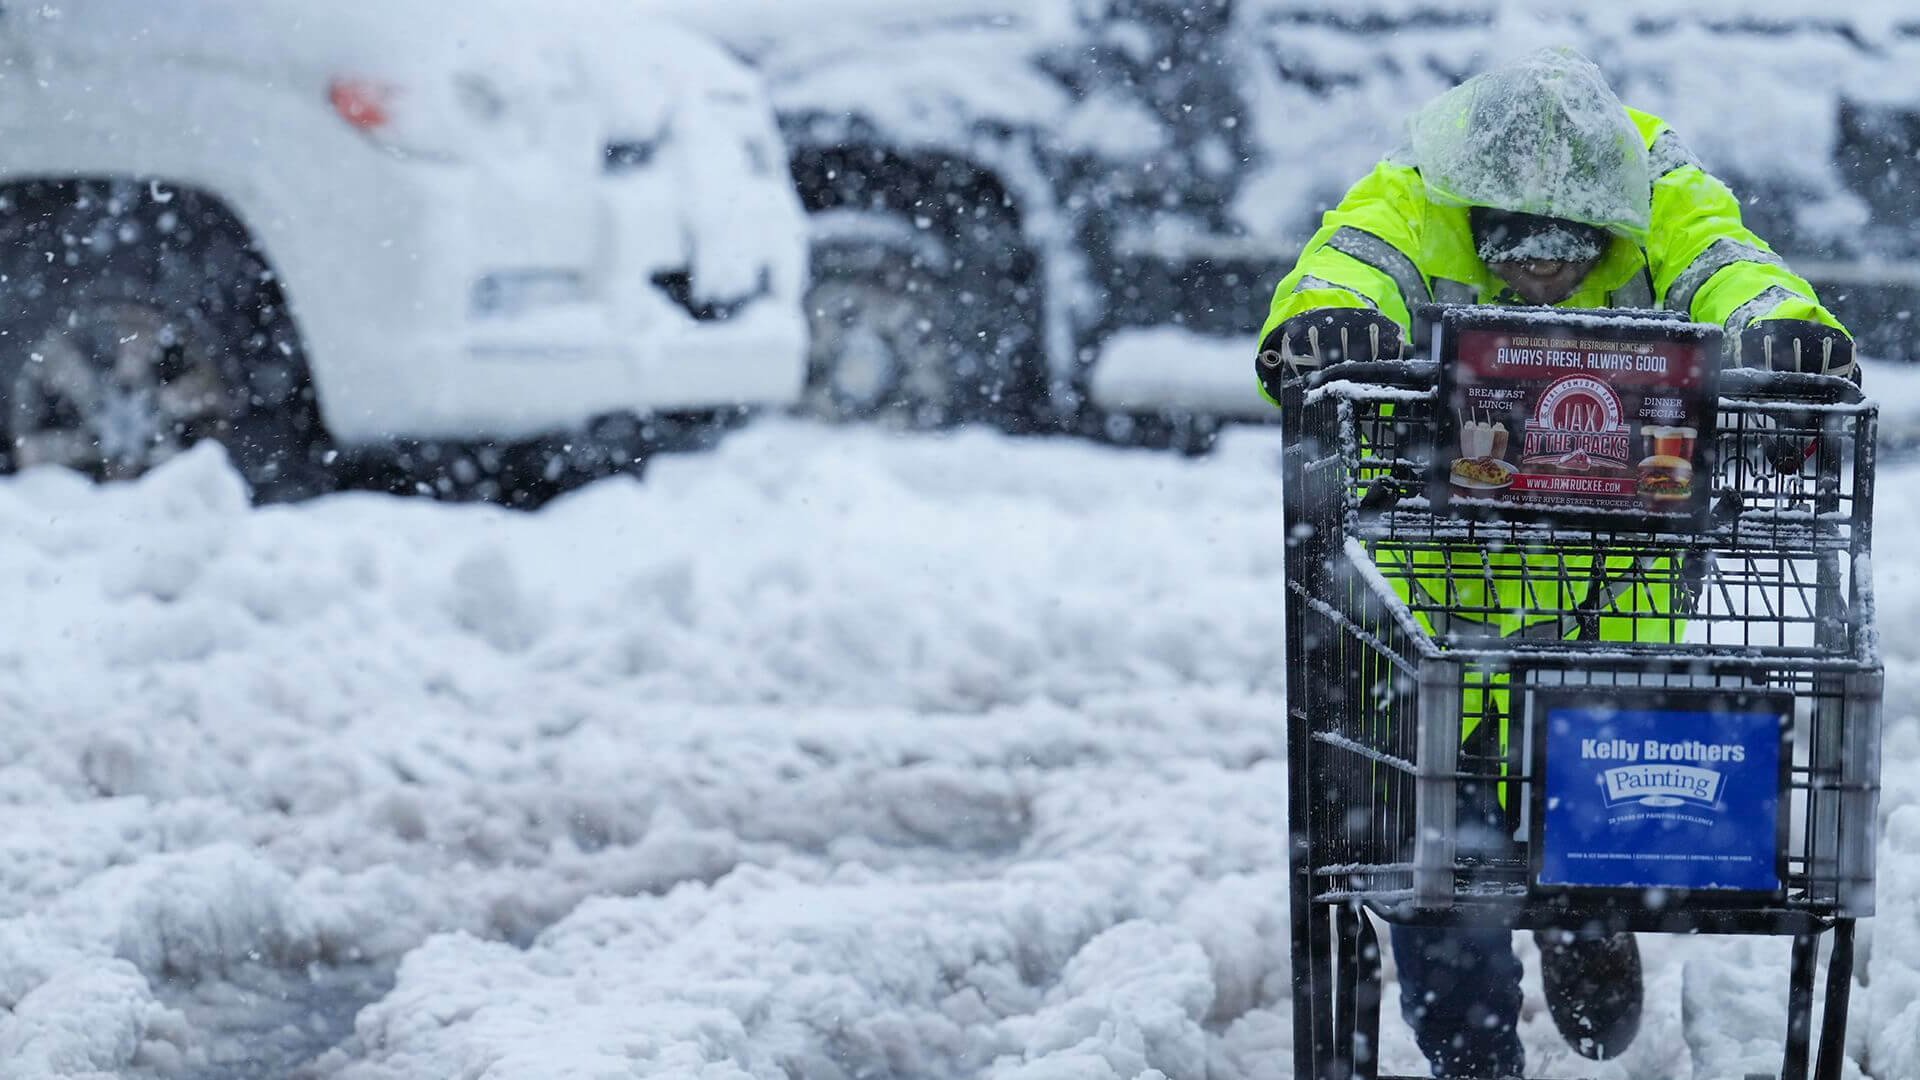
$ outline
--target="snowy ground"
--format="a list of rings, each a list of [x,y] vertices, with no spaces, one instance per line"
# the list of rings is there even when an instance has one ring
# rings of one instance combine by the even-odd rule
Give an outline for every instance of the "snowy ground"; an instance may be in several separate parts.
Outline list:
[[[1272,431],[1235,432],[1206,460],[970,433],[934,439],[767,423],[734,436],[715,454],[662,460],[645,483],[607,481],[534,514],[360,495],[256,512],[215,450],[196,452],[135,487],[102,491],[44,472],[0,481],[0,718],[0,1077],[711,1077],[1286,1077],[1290,1072],[1279,679],[1281,526]],[[1882,609],[1890,666],[1883,874],[1852,1025],[1852,1058],[1878,1080],[1920,1080],[1920,615],[1920,568],[1898,541],[1920,527],[1920,472],[1888,471],[1881,486]],[[1532,976],[1524,1031],[1536,1073],[1623,1078],[1734,1076],[1775,1066],[1786,943],[1650,938],[1648,1029],[1624,1060],[1593,1067],[1558,1044]],[[1387,1066],[1423,1072],[1407,1032],[1387,1010]]]

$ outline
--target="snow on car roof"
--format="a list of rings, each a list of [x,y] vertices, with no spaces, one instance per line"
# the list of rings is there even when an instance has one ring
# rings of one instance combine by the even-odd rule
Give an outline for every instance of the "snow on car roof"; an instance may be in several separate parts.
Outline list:
[[[873,0],[832,0],[803,4],[758,0],[714,5],[703,0],[642,0],[648,10],[666,14],[711,34],[751,57],[766,77],[770,96],[781,109],[837,116],[858,111],[908,140],[953,142],[983,117],[1018,124],[1049,124],[1071,105],[1071,95],[1058,81],[1042,73],[1033,62],[1037,51],[1072,39],[1076,29],[1071,2],[1061,0],[1009,3],[1004,0],[937,0],[909,5]]]
[[[726,40],[773,68],[845,48],[850,42],[914,37],[945,28],[991,31],[1002,41],[1018,37],[1043,40],[1063,38],[1072,32],[1075,22],[1071,0],[921,0],[907,5],[894,0],[809,0],[805,4],[784,0],[731,0],[723,5],[704,0],[637,0],[638,7],[673,17]]]
[[[636,73],[632,86],[664,73],[679,78],[696,72],[702,85],[755,86],[758,78],[705,36],[619,0],[556,0],[536,6],[513,0],[463,0],[458,5],[429,0],[348,0],[320,5],[303,0],[174,0],[164,5],[129,5],[108,0],[70,0],[58,5],[9,7],[0,22],[0,32],[25,37],[55,55],[126,53],[228,66],[311,67],[325,74],[390,74],[464,67],[503,81],[536,76],[547,82],[571,78],[570,57],[579,54],[602,59],[609,75],[622,64]]]

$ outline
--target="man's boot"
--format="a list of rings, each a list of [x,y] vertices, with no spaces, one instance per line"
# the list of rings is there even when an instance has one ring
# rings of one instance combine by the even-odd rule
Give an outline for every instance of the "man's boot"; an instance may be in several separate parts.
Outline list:
[[[1583,1056],[1600,1061],[1620,1055],[1637,1035],[1642,1010],[1643,978],[1641,959],[1634,936],[1628,932],[1601,937],[1580,937],[1567,930],[1536,931],[1534,940],[1540,951],[1545,1001],[1558,1030],[1569,1045]]]

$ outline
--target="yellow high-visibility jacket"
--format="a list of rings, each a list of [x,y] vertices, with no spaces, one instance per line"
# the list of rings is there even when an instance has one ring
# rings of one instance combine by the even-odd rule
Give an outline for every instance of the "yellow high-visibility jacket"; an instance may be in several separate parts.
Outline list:
[[[1794,318],[1845,329],[1817,299],[1814,290],[1741,222],[1737,197],[1698,163],[1666,123],[1648,113],[1626,109],[1647,148],[1652,173],[1650,226],[1644,245],[1616,232],[1607,251],[1563,306],[1659,308],[1687,312],[1693,321],[1723,324],[1730,336],[1762,318]],[[1390,158],[1353,186],[1306,245],[1298,262],[1276,289],[1261,341],[1290,316],[1315,308],[1363,308],[1376,310],[1411,333],[1410,303],[1493,303],[1506,286],[1476,255],[1466,207],[1432,202],[1417,168]]]
[[[1737,197],[1702,167],[1663,120],[1631,108],[1625,110],[1647,153],[1650,204],[1645,230],[1613,228],[1609,247],[1563,307],[1661,308],[1686,312],[1692,321],[1722,324],[1730,336],[1765,318],[1806,319],[1844,330],[1811,288],[1741,221]],[[1362,308],[1376,311],[1400,325],[1404,340],[1411,337],[1410,305],[1421,303],[1495,303],[1507,286],[1477,257],[1466,206],[1436,202],[1416,165],[1395,154],[1354,185],[1309,241],[1296,265],[1276,289],[1260,341],[1292,315],[1318,308]],[[1427,594],[1421,604],[1499,609],[1507,614],[1480,615],[1487,632],[1504,636],[1564,621],[1542,611],[1569,611],[1583,601],[1593,579],[1591,560],[1577,556],[1459,553],[1453,557],[1453,594],[1447,594],[1442,553],[1415,551],[1410,562],[1387,573],[1403,600],[1411,599],[1410,579]],[[1672,580],[1670,566],[1644,576],[1653,580],[1622,589],[1617,582],[1635,571],[1631,558],[1608,558],[1602,577],[1616,581],[1599,620],[1600,637],[1612,641],[1667,641],[1681,624],[1668,616],[1678,599],[1661,579]],[[1529,582],[1497,581],[1490,597],[1480,578],[1483,565],[1501,574],[1527,573]],[[1468,701],[1462,735],[1470,735],[1479,720],[1478,700]]]

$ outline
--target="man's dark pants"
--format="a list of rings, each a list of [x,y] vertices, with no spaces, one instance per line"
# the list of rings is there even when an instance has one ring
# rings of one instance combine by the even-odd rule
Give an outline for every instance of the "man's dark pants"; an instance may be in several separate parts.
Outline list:
[[[1389,932],[1401,991],[1401,1012],[1437,1076],[1516,1077],[1524,1073],[1524,1052],[1516,1030],[1522,1002],[1522,967],[1513,952],[1510,931],[1392,925]],[[1512,853],[1511,829],[1491,784],[1462,783],[1459,794],[1457,846],[1461,852],[1497,856]]]

